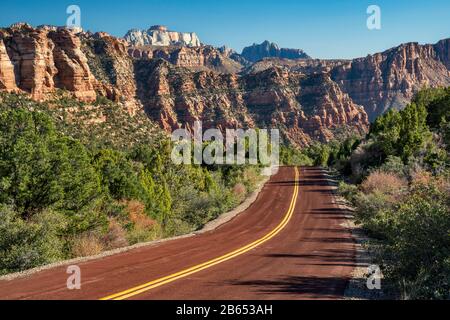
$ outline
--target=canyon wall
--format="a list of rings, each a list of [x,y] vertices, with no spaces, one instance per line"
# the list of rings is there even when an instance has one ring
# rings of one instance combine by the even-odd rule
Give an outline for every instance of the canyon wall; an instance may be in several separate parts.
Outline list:
[[[337,67],[331,71],[332,77],[351,98],[357,103],[363,105],[371,121],[391,108],[401,109],[408,103],[416,92],[424,87],[450,86],[449,55],[450,38],[439,42],[435,45],[420,45],[416,43],[407,43],[386,51],[355,60]]]
[[[206,70],[209,69],[223,73],[237,73],[241,71],[243,67],[243,65],[233,59],[226,53],[224,53],[220,50],[211,46],[191,47],[186,47],[168,46],[164,47],[152,46],[144,46],[138,47],[132,46],[128,51],[130,56],[135,59],[143,59],[147,60],[154,59],[163,59],[176,66],[188,68],[194,71]]]
[[[33,28],[25,24],[19,24],[9,28],[0,29],[0,91],[27,93],[37,100],[49,99],[62,88],[80,100],[94,102],[100,95],[117,102],[130,113],[143,110],[166,130],[192,125],[195,120],[203,121],[204,127],[235,128],[279,128],[284,139],[298,145],[304,146],[316,140],[329,142],[339,130],[366,132],[370,120],[391,107],[401,108],[421,86],[449,86],[449,40],[444,40],[434,45],[405,44],[385,52],[354,60],[283,59],[271,58],[251,64],[232,50],[208,46],[192,47],[166,46],[132,46],[125,40],[102,33],[77,32],[66,29],[46,26]]]
[[[289,73],[277,67],[268,69],[256,74],[240,76],[233,74],[221,74],[210,71],[203,71],[194,73],[180,69],[163,60],[149,61],[141,60],[136,66],[137,81],[141,86],[138,90],[142,102],[151,118],[157,120],[166,129],[177,128],[187,125],[191,125],[198,120],[202,121],[204,128],[250,128],[254,127],[279,128],[284,138],[292,143],[305,146],[315,140],[327,141],[333,138],[333,130],[346,127],[361,133],[368,129],[368,119],[363,107],[354,103],[327,74],[308,76],[298,73]]]

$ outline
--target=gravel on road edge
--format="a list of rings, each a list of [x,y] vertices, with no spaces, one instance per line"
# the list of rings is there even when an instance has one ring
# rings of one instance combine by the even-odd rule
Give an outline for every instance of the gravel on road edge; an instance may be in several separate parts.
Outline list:
[[[341,210],[345,212],[346,219],[343,225],[350,231],[355,242],[356,249],[355,258],[356,267],[355,267],[344,294],[344,300],[381,300],[385,298],[384,294],[382,290],[369,290],[367,286],[368,274],[368,267],[373,264],[374,259],[372,254],[369,249],[368,245],[369,239],[361,227],[355,223],[354,215],[353,214],[354,210],[345,199],[337,194],[337,183],[334,177],[328,170],[326,174],[330,186],[332,186],[334,202]]]

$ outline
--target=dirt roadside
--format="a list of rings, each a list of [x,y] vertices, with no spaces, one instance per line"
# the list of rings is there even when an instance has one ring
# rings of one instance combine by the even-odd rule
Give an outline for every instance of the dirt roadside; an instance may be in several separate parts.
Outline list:
[[[343,225],[350,231],[355,242],[356,247],[355,252],[356,266],[344,294],[344,299],[349,300],[381,300],[386,298],[382,290],[369,290],[367,286],[368,276],[368,267],[374,264],[374,260],[373,253],[370,252],[368,244],[370,240],[360,226],[355,223],[354,214],[353,216],[354,210],[345,199],[337,194],[338,184],[335,177],[329,173],[327,174],[329,185],[332,187],[334,195],[334,202],[342,211],[346,212],[346,216],[347,218]]]

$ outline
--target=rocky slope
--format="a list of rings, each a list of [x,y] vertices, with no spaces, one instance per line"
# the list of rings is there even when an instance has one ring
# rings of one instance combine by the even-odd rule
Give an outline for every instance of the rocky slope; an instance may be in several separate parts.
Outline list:
[[[424,87],[450,86],[450,39],[444,39],[433,45],[420,45],[416,43],[407,43],[380,53],[353,60],[334,60],[302,59],[298,60],[274,58],[267,58],[253,64],[245,69],[245,73],[255,73],[276,66],[284,68],[290,72],[301,72],[305,74],[310,74],[326,72],[331,74],[331,79],[339,85],[343,92],[348,93],[352,100],[356,103],[363,106],[368,114],[371,121],[391,108],[401,109],[407,104],[418,90]]]
[[[331,60],[309,59],[294,59],[266,58],[250,65],[245,69],[245,73],[256,73],[267,69],[276,66],[284,68],[290,71],[301,72],[305,74],[323,73],[324,72],[328,73],[335,68],[342,65],[350,62],[350,60],[345,60],[341,59]]]
[[[332,79],[340,85],[343,91],[347,92],[355,102],[364,106],[371,121],[390,108],[402,109],[418,90],[424,87],[450,86],[449,56],[450,38],[439,42],[435,45],[420,45],[416,43],[407,43],[386,51],[351,61],[336,67],[331,71]]]
[[[252,46],[244,48],[241,55],[247,60],[251,62],[256,62],[261,60],[265,58],[272,58],[297,59],[310,59],[310,57],[303,51],[299,49],[295,49],[279,48],[277,44],[265,41],[260,44],[253,44]]]
[[[165,129],[177,128],[201,119],[205,128],[215,127],[224,128],[246,128],[251,127],[280,128],[285,139],[295,144],[305,145],[314,140],[326,141],[333,137],[333,130],[344,127],[363,132],[367,129],[368,123],[367,116],[362,107],[355,104],[330,78],[328,74],[320,74],[309,77],[299,73],[290,73],[276,67],[268,69],[259,73],[240,77],[235,74],[220,74],[210,71],[205,71],[194,73],[178,68],[163,60],[141,61],[136,65],[137,79],[141,87],[138,87],[139,96],[151,118],[159,121]]]
[[[170,31],[164,26],[153,26],[146,30],[133,29],[127,32],[124,38],[129,43],[134,46],[144,46],[148,45],[159,46],[167,46],[176,45],[183,46],[196,47],[201,46],[200,38],[194,33],[187,33]]]

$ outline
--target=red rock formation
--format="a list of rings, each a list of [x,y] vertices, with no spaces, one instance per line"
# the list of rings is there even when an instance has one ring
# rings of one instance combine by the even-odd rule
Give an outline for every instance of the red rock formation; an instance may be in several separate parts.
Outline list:
[[[33,98],[40,100],[45,99],[47,95],[52,93],[58,88],[69,90],[79,99],[87,101],[95,100],[96,96],[93,86],[95,79],[91,76],[85,56],[81,52],[79,38],[69,30],[46,27],[34,29],[25,24],[20,24],[11,28],[2,30],[0,36],[15,70],[15,81],[18,88],[31,94]],[[10,68],[2,69],[2,73],[7,73]]]
[[[303,128],[313,139],[329,141],[334,135],[331,129],[336,129],[345,126],[353,128],[362,133],[368,130],[368,118],[363,107],[354,103],[348,94],[344,93],[336,83],[332,81],[328,72],[323,74],[311,75],[302,82],[299,96],[299,100],[303,107],[309,118],[303,126]]]
[[[305,74],[328,72],[332,74],[332,80],[338,83],[343,91],[349,94],[351,98],[358,104],[363,105],[371,120],[383,113],[390,108],[400,109],[406,106],[416,92],[425,86],[433,87],[450,86],[450,39],[440,41],[434,45],[420,45],[416,43],[409,43],[391,49],[384,52],[353,60],[326,60],[308,59],[300,60],[278,59],[265,59],[254,64],[246,69],[246,73],[256,73],[275,66],[280,66],[292,72],[301,72]]]
[[[121,101],[126,105],[130,112],[134,112],[137,106],[135,98],[136,94],[136,83],[134,77],[134,66],[132,61],[128,54],[128,44],[124,40],[113,37],[105,32],[93,34],[80,34],[83,43],[82,50],[85,55],[92,74],[96,77],[96,83],[95,87],[98,93],[111,99],[117,102]]]
[[[57,88],[62,88],[73,92],[76,97],[82,100],[89,101],[94,101],[96,98],[96,93],[94,90],[94,85],[95,79],[91,73],[87,63],[87,59],[81,50],[81,42],[78,36],[74,36],[68,29],[63,29],[56,32],[49,32],[49,38],[54,41],[55,46],[53,53],[54,64],[57,70],[57,73],[55,77],[55,84]]]
[[[10,59],[5,46],[3,40],[0,39],[0,90],[13,91],[17,90],[14,71],[14,67]]]
[[[408,43],[392,49],[363,58],[357,59],[337,67],[332,72],[332,77],[355,102],[364,106],[371,120],[391,108],[403,108],[411,99],[416,92],[424,87],[450,86],[449,56],[448,51],[450,39],[440,41],[437,45],[420,45],[416,43]]]
[[[339,86],[326,74],[309,78],[299,73],[291,73],[279,68],[271,68],[259,73],[240,77],[234,74],[220,74],[210,71],[204,71],[195,73],[173,66],[167,62],[161,61],[141,61],[136,66],[140,98],[151,118],[158,121],[164,129],[170,130],[184,126],[191,127],[196,120],[202,121],[205,129],[212,127],[223,128],[247,128],[251,127],[268,128],[280,128],[284,137],[291,142],[298,145],[307,145],[313,140],[327,141],[333,137],[333,130],[343,127],[350,127],[360,132],[367,130],[368,126],[367,116],[362,107],[354,104],[350,98],[340,90]]]
[[[21,89],[32,94],[35,99],[43,99],[44,95],[54,90],[54,77],[57,72],[53,59],[53,52],[54,46],[53,42],[47,39],[48,30],[35,30],[26,25],[19,25],[18,27],[10,29],[6,35],[3,35],[3,40],[11,60],[15,67],[17,78],[17,86]]]

